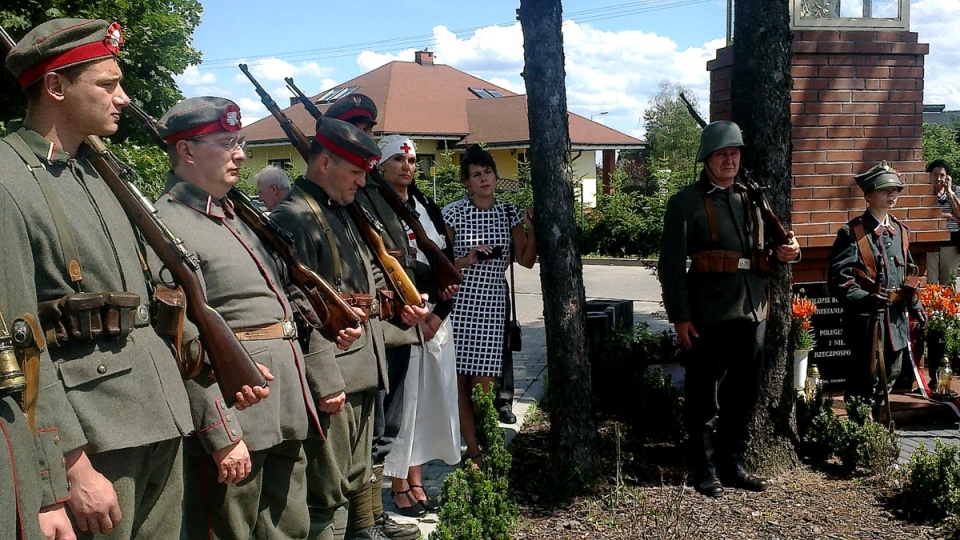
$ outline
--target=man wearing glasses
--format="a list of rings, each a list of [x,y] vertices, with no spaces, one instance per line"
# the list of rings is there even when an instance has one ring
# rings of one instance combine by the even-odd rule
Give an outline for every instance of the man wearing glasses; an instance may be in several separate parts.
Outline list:
[[[284,269],[268,249],[236,214],[227,193],[239,180],[240,169],[245,159],[239,107],[230,100],[214,97],[201,97],[184,100],[161,117],[158,128],[165,141],[172,168],[166,182],[166,193],[155,203],[159,216],[199,259],[208,303],[220,312],[254,359],[272,372],[270,397],[255,407],[239,411],[226,407],[216,386],[204,375],[185,382],[196,433],[184,441],[184,538],[307,538],[309,522],[306,500],[305,457],[301,442],[311,433],[321,433],[317,413],[306,382],[304,358],[296,338],[293,309],[285,293]],[[198,329],[187,323],[182,334],[185,344],[197,336]]]

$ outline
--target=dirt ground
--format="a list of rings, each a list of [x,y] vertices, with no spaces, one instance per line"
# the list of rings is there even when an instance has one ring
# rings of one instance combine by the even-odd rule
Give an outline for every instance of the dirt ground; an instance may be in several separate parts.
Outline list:
[[[705,498],[686,485],[686,452],[674,442],[634,444],[622,433],[618,460],[616,428],[612,422],[600,423],[601,453],[605,480],[592,493],[575,497],[557,497],[549,481],[549,414],[539,410],[533,422],[529,420],[512,444],[514,457],[511,482],[519,503],[521,515],[516,539],[728,539],[892,539],[896,538],[933,539],[943,537],[933,526],[910,523],[897,517],[889,492],[877,487],[870,479],[846,474],[835,464],[806,465],[772,480],[770,488],[763,494],[731,489],[720,499]],[[615,482],[618,462],[621,482]]]

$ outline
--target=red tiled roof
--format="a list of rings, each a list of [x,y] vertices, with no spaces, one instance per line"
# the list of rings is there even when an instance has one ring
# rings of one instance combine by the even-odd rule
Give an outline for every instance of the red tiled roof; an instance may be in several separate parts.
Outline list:
[[[526,97],[443,64],[436,64],[394,61],[341,84],[336,87],[358,86],[356,91],[370,97],[378,107],[378,123],[375,127],[375,133],[399,133],[424,138],[448,139],[453,144],[479,142],[492,146],[527,146],[529,142]],[[574,114],[568,114],[571,138],[574,148],[640,148],[642,141]],[[276,120],[271,116],[257,121],[242,129],[247,141],[252,144],[286,141],[286,137]],[[315,122],[300,103],[284,109],[284,113],[308,136],[313,133]],[[482,99],[470,91],[471,87],[498,90],[504,97]],[[322,112],[329,108],[329,103],[317,106]],[[273,96],[279,102],[285,100],[287,96]],[[314,101],[320,94],[310,97]]]

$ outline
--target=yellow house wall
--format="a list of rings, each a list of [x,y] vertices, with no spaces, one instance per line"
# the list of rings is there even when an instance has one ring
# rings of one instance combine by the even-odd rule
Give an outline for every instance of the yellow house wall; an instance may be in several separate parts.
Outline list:
[[[273,160],[290,159],[294,173],[299,174],[306,170],[306,164],[291,144],[282,145],[253,147],[247,147],[245,166],[254,174],[266,166],[268,162]],[[597,187],[596,170],[597,151],[584,151],[578,155],[574,152],[575,159],[572,163],[574,180],[582,182],[584,206],[595,207]],[[519,172],[518,155],[527,151],[524,149],[506,150],[495,149],[490,152],[497,164],[499,175],[504,178],[517,179]],[[436,161],[440,161],[442,152],[438,150],[438,140],[415,140],[418,154],[433,154]],[[458,151],[454,157],[455,163],[459,164],[462,151]]]

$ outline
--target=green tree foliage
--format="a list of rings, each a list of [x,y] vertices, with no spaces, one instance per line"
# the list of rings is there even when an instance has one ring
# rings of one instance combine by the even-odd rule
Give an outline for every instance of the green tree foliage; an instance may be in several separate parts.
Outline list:
[[[668,198],[691,180],[690,175],[668,169],[666,158],[655,159],[649,170],[654,182],[658,187],[654,193],[648,195],[623,189],[624,174],[619,170],[612,175],[613,193],[598,195],[596,208],[587,216],[584,231],[584,240],[582,244],[584,252],[612,256],[645,256],[658,253],[662,235],[666,205]]]
[[[183,97],[172,77],[184,72],[187,67],[200,63],[201,53],[191,46],[193,31],[200,22],[202,9],[199,0],[114,0],[107,2],[96,0],[23,0],[0,7],[0,22],[16,41],[34,26],[51,19],[61,17],[96,18],[119,22],[123,28],[124,42],[120,57],[120,65],[124,72],[123,86],[132,99],[143,106],[152,115],[159,116]],[[0,90],[7,98],[0,102],[0,121],[22,117],[25,109],[25,100],[15,80],[9,75],[0,78]],[[118,134],[113,137],[116,142],[130,138],[144,145],[149,141],[133,121],[124,121]]]
[[[658,160],[666,159],[666,168],[675,171],[690,171],[695,164],[695,158],[699,144],[700,128],[678,96],[681,91],[696,108],[697,102],[694,93],[678,84],[674,85],[667,81],[661,81],[658,94],[651,100],[649,108],[644,112],[643,117],[646,127],[646,140],[648,144],[648,159],[650,170]]]
[[[958,135],[956,130],[948,126],[934,123],[923,123],[922,144],[922,150],[923,160],[928,163],[936,159],[945,159],[954,169],[960,164],[960,143],[958,143]]]

